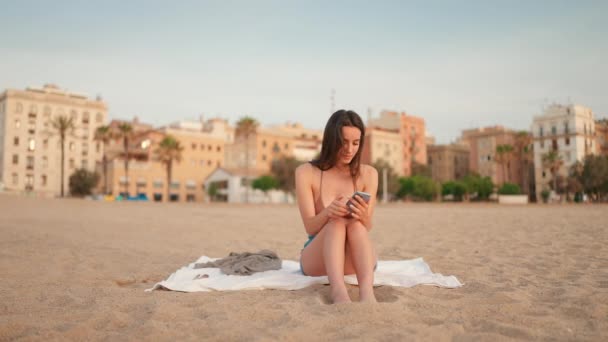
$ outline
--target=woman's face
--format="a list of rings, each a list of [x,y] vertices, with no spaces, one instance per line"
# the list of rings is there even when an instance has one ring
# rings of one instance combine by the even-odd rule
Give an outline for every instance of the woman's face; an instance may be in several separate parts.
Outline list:
[[[349,126],[343,126],[342,129],[343,144],[342,147],[338,153],[338,161],[343,164],[349,164],[352,160],[356,154],[359,148],[360,141],[361,135],[361,131],[357,127]]]

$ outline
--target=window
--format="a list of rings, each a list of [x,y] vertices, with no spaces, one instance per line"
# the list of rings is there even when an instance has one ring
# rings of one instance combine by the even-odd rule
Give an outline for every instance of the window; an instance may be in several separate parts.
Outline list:
[[[14,146],[19,146],[19,137],[14,137]]]
[[[31,190],[33,189],[34,178],[33,175],[29,174],[27,175],[26,176],[26,189]]]
[[[28,134],[33,135],[35,134],[35,129],[29,129],[28,132]]]
[[[210,160],[208,160],[207,163],[208,166],[211,166],[212,165],[212,161]]]
[[[570,145],[570,139],[571,138],[567,137],[565,139],[565,145]]]
[[[18,177],[17,173],[13,173],[12,176],[12,183],[13,185],[17,185],[18,183]]]
[[[180,186],[180,182],[178,181],[172,181],[170,187],[173,189],[179,189]]]
[[[34,104],[33,103],[30,107],[30,113],[35,115],[36,113],[37,115],[37,109],[38,109],[36,105]]]
[[[192,143],[192,145],[191,145],[193,150],[196,150],[197,144],[196,143]]]
[[[212,145],[208,145],[208,151],[211,151],[212,149]]]
[[[43,148],[46,149],[48,148],[48,139],[44,139],[43,142]]]
[[[21,103],[19,101],[16,106],[16,113],[21,113],[23,111],[23,107]]]
[[[551,130],[552,134],[552,135],[556,135],[557,133],[557,131],[556,126],[552,126]]]
[[[569,134],[569,126],[568,122],[564,122],[564,132],[565,134]]]
[[[82,123],[85,125],[89,124],[89,114],[88,112],[84,112],[82,118]]]
[[[13,165],[17,165],[18,163],[18,155],[14,154],[12,160]]]
[[[155,180],[153,183],[153,187],[156,188],[163,188],[163,181],[161,180]]]
[[[32,138],[30,138],[28,142],[28,151],[34,151],[35,149],[35,140]]]
[[[542,171],[542,178],[545,178],[546,176],[546,172],[544,171]]]
[[[43,156],[42,159],[42,165],[44,168],[48,167],[48,158],[47,156]]]
[[[543,137],[544,135],[544,131],[543,126],[540,126],[539,129],[539,133],[540,137]]]
[[[262,155],[262,160],[264,161],[268,160],[267,159],[266,155]]]
[[[219,152],[221,151],[221,146],[217,146],[216,151]]]
[[[21,125],[20,120],[15,120],[15,128],[18,129],[19,129]]]
[[[26,163],[26,169],[29,170],[33,170],[34,166],[34,157],[32,156],[27,156]]]
[[[552,148],[553,150],[557,150],[558,148],[558,146],[557,139],[553,139],[552,142]]]
[[[278,144],[275,142],[273,145],[272,151],[275,153],[276,153],[280,152],[280,148]]]
[[[75,166],[75,162],[73,158],[70,158],[69,161],[69,168],[72,168],[72,170]]]
[[[41,178],[41,184],[42,186],[46,186],[47,184],[47,177],[46,175],[42,175]]]
[[[263,140],[262,143],[262,147],[266,147],[267,145],[266,140]]]

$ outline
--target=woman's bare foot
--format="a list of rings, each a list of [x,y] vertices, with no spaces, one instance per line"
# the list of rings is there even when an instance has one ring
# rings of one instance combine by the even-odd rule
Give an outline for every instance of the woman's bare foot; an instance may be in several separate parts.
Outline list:
[[[366,290],[361,290],[360,288],[360,297],[359,301],[363,303],[377,303],[373,290],[373,287],[372,289]]]
[[[346,287],[342,287],[344,288],[332,289],[331,292],[331,296],[333,304],[348,303],[352,302],[348,294]]]

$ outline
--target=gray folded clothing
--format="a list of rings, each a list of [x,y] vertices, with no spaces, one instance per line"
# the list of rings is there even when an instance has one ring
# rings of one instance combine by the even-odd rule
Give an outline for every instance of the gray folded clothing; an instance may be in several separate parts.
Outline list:
[[[219,267],[224,274],[233,275],[250,275],[257,272],[261,272],[269,270],[277,270],[281,269],[282,261],[275,252],[268,250],[262,250],[256,253],[245,252],[241,253],[231,252],[228,257],[214,261],[203,263],[196,263],[194,267],[196,269],[200,268]]]

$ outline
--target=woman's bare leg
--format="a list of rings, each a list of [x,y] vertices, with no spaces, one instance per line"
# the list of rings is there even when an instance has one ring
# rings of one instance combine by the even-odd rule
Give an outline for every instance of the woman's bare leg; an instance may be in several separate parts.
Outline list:
[[[340,303],[351,302],[344,280],[345,249],[346,237],[346,221],[342,219],[332,219],[325,227],[326,232],[323,247],[323,259],[330,284],[331,290],[331,296],[334,303]]]
[[[369,233],[366,228],[362,225],[360,221],[353,220],[347,223],[346,232],[346,241],[349,246],[350,254],[352,258],[352,263],[356,271],[357,280],[359,285],[360,302],[377,302],[373,292],[374,272],[374,265],[376,261],[373,250],[371,241],[369,237]]]

